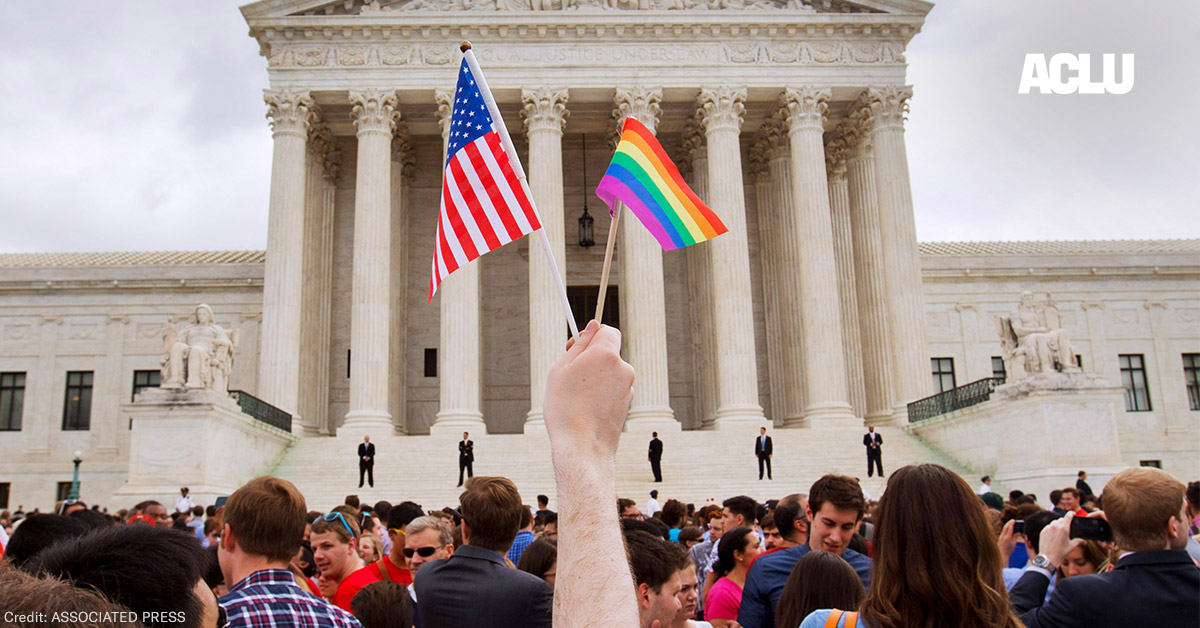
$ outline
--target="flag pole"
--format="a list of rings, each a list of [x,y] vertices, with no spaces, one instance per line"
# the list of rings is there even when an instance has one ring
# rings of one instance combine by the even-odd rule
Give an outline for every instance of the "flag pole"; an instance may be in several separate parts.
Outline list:
[[[535,200],[529,188],[525,172],[516,151],[484,76],[477,63],[469,41],[464,41],[460,48],[472,74],[479,85],[481,94],[496,125],[504,149],[525,193],[529,199],[534,212],[541,223],[540,214],[537,209]],[[536,230],[560,295],[571,334],[577,340],[579,334],[562,277],[559,271],[556,259],[544,228]]]
[[[624,205],[624,204],[617,201],[610,225],[600,283],[595,318],[598,322],[602,322],[602,316],[608,284],[614,243],[618,232],[618,225]]]

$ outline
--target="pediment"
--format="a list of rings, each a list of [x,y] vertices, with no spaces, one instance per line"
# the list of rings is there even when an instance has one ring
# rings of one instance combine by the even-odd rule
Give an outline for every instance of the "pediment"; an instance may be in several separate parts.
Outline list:
[[[245,19],[363,15],[377,16],[400,12],[512,11],[597,12],[643,10],[648,11],[789,11],[801,13],[870,13],[886,15],[925,15],[934,5],[922,0],[264,0],[241,7]]]

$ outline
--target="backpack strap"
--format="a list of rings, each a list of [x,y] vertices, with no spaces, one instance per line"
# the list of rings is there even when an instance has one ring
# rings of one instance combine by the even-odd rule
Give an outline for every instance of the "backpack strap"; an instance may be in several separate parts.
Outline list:
[[[844,611],[836,609],[832,609],[823,628],[837,628],[839,622],[844,612]]]
[[[380,577],[382,581],[392,582],[391,575],[385,562],[389,559],[385,556],[379,559],[376,564],[380,571]]]
[[[846,621],[842,628],[857,628],[857,624],[858,612],[849,612],[846,616]]]

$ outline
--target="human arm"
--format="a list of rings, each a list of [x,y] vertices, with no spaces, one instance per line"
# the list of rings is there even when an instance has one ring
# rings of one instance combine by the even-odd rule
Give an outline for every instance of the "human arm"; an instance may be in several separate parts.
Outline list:
[[[1007,565],[1012,554],[1015,549],[1017,542],[1016,534],[1014,532],[1015,520],[1009,520],[1004,526],[998,540],[998,545],[1002,559],[1000,563]]]
[[[560,539],[553,615],[555,628],[574,628],[594,625],[596,618],[604,617],[611,626],[636,626],[640,622],[632,578],[618,521],[610,510],[615,500],[615,455],[620,434],[633,394],[634,369],[620,358],[621,335],[617,330],[591,322],[549,372],[544,408],[559,501],[558,528]]]

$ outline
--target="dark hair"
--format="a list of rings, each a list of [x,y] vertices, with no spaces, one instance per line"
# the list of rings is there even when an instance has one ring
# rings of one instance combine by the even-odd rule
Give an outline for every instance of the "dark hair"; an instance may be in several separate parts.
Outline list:
[[[539,505],[543,506],[548,506],[549,499],[547,495],[539,494],[536,499]]]
[[[1038,510],[1038,511],[1024,518],[1024,533],[1029,550],[1035,555],[1040,547],[1040,532],[1050,523],[1063,516],[1048,510]]]
[[[986,476],[982,476],[981,480],[982,482],[986,482],[990,481],[990,476],[988,475],[984,475]]]
[[[210,505],[205,508],[205,517],[215,517],[216,509],[215,505]]]
[[[1062,495],[1070,494],[1074,496],[1077,500],[1082,496],[1079,490],[1073,487],[1068,487],[1063,489],[1062,489],[1059,497],[1061,500]]]
[[[392,507],[391,503],[385,500],[381,500],[376,502],[372,508],[372,510],[382,522],[386,522],[389,513]]]
[[[773,513],[768,512],[768,513],[759,518],[759,527],[765,531],[767,528],[774,528],[778,529],[778,526],[775,520]]]
[[[860,610],[861,622],[874,628],[915,628],[931,626],[987,626],[991,628],[1019,628],[1021,624],[1011,608],[1001,574],[1002,563],[995,537],[989,528],[976,495],[960,476],[935,463],[904,466],[893,472],[880,502],[875,530],[875,563],[871,586]]]
[[[689,541],[701,541],[703,538],[703,534],[699,527],[693,526],[687,526],[682,528],[678,537],[678,544],[683,545]]]
[[[535,517],[535,523],[543,527],[551,523],[557,524],[558,518],[557,513],[551,512],[545,512]]]
[[[790,542],[796,542],[797,532],[795,526],[796,521],[806,520],[806,515],[802,507],[802,494],[797,493],[783,497],[777,504],[773,514],[776,525],[782,538]]]
[[[315,564],[313,553],[310,546],[306,543],[301,546],[300,551],[299,562],[305,563],[301,568],[302,573],[307,577],[313,578],[317,577],[318,573]]]
[[[4,558],[17,567],[23,567],[45,549],[61,541],[70,540],[86,534],[91,530],[82,519],[54,514],[32,514],[27,516],[15,530],[4,549]]]
[[[870,548],[865,538],[860,533],[856,531],[851,537],[847,543],[847,549],[855,551],[865,556],[870,553]]]
[[[795,628],[814,610],[827,608],[856,610],[866,594],[861,579],[851,566],[841,557],[835,554],[814,550],[805,554],[793,567],[780,596],[775,615],[775,628]]]
[[[729,509],[734,516],[741,515],[745,525],[752,526],[757,520],[758,510],[759,506],[756,500],[748,496],[740,495],[726,499],[722,502],[722,506]]]
[[[669,499],[663,506],[661,513],[661,520],[670,528],[678,528],[682,526],[683,521],[686,516],[686,508],[680,501],[673,499]]]
[[[304,534],[306,522],[306,507],[305,498],[291,482],[270,476],[263,476],[247,482],[230,496],[224,508],[223,523],[228,525],[238,545],[248,554],[262,556],[274,562],[288,562],[296,553]],[[321,531],[314,525],[313,531]],[[334,522],[340,527],[340,522]]]
[[[45,549],[30,566],[31,570],[51,575],[70,582],[78,587],[94,589],[138,614],[146,628],[198,628],[204,606],[194,590],[207,568],[207,557],[194,536],[167,528],[154,526],[115,526]],[[181,612],[184,621],[175,622]]]
[[[662,585],[669,580],[685,561],[690,561],[686,552],[679,546],[649,533],[638,530],[625,532],[626,547],[635,586],[646,583],[655,593],[661,593]]]
[[[663,522],[659,519],[653,519],[641,520],[627,518],[618,520],[624,532],[641,531],[648,533],[654,536],[665,540],[669,540],[669,530]]]
[[[344,504],[353,507],[351,508],[359,509],[361,505],[360,499],[358,495],[350,494],[352,495],[347,495],[344,501]]]
[[[1056,507],[1061,498],[1062,490],[1057,489],[1050,491],[1049,497],[1051,506]]]
[[[460,497],[460,511],[469,529],[468,544],[502,553],[509,549],[520,527],[523,512],[528,516],[528,508],[522,505],[520,495],[515,485],[507,478],[495,476],[477,476],[468,480]]]
[[[1082,478],[1086,473],[1086,471],[1082,470],[1080,470],[1076,476]]]
[[[636,503],[634,500],[626,498],[618,498],[616,502],[617,515],[620,516],[626,508],[632,506],[636,508]]]
[[[1192,481],[1187,484],[1185,495],[1188,503],[1194,510],[1200,510],[1200,481]]]
[[[532,514],[529,506],[522,504],[522,509],[520,519],[520,524],[519,529],[524,529],[532,524]]]
[[[411,628],[414,614],[412,599],[404,586],[390,581],[376,581],[362,588],[355,594],[350,603],[352,612],[364,628]]]
[[[1009,501],[1014,504],[1025,495],[1021,490],[1012,490],[1009,494]]]
[[[97,529],[106,528],[117,524],[116,522],[108,516],[101,513],[95,510],[76,510],[66,517],[80,521],[86,526],[89,532]]]
[[[214,588],[224,583],[224,577],[223,572],[219,563],[218,552],[218,547],[215,545],[205,549],[206,565],[203,575],[203,579],[209,588]]]
[[[516,567],[520,570],[544,579],[547,572],[555,565],[557,558],[557,551],[556,544],[546,539],[537,539],[525,548]]]
[[[131,628],[142,626],[137,621],[124,621],[128,616],[117,615],[128,610],[110,601],[98,592],[85,588],[77,588],[56,578],[38,577],[20,570],[4,561],[0,561],[0,609],[15,615],[50,618],[54,613],[62,613],[64,617],[88,617],[94,619],[80,624],[93,628]],[[44,625],[70,625],[65,622],[43,620]],[[6,623],[5,625],[38,625],[31,622],[19,624]]]
[[[389,529],[398,529],[403,530],[413,520],[425,514],[420,505],[410,501],[404,501],[390,509],[387,516],[387,526]]]
[[[719,543],[717,559],[712,565],[712,569],[717,578],[724,577],[732,571],[736,563],[734,552],[744,551],[749,544],[749,535],[754,533],[751,527],[741,526],[723,534]]]
[[[814,514],[821,510],[826,501],[839,510],[849,510],[856,511],[860,519],[865,514],[866,504],[861,487],[857,479],[849,476],[829,474],[817,480],[812,486],[809,492],[809,508]]]

